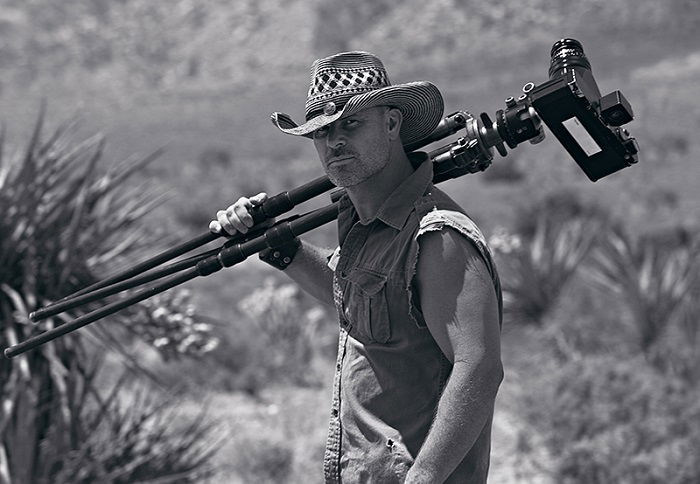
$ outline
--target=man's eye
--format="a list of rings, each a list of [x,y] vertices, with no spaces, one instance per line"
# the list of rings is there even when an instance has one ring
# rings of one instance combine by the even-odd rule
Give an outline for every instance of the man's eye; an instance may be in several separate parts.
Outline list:
[[[359,123],[359,121],[355,119],[349,119],[344,122],[344,127],[351,128],[356,127]]]
[[[328,127],[322,127],[313,132],[315,133],[312,135],[316,138],[321,138],[326,136],[328,132]]]

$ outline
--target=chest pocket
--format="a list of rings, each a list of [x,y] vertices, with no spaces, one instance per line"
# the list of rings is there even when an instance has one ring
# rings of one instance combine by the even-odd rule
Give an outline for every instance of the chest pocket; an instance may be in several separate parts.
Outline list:
[[[389,319],[389,312],[386,294],[387,276],[377,272],[359,268],[353,268],[347,275],[343,284],[343,314],[350,324],[349,334],[364,344],[388,342],[391,336],[391,331]]]

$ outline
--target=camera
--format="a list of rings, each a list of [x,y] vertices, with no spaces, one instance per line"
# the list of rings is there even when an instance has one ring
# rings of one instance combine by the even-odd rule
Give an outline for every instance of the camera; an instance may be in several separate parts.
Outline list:
[[[633,119],[633,109],[619,89],[602,97],[592,73],[591,67],[580,42],[569,38],[560,40],[553,45],[550,55],[549,80],[539,85],[528,83],[523,87],[523,94],[516,99],[511,96],[505,100],[506,108],[496,112],[494,121],[484,112],[477,119],[464,110],[445,117],[429,137],[405,148],[410,151],[466,128],[466,135],[455,142],[429,153],[434,162],[436,182],[484,170],[489,166],[493,158],[493,147],[504,157],[507,153],[506,145],[512,149],[524,141],[534,144],[544,140],[543,122],[592,182],[638,162],[638,143],[622,126]]]

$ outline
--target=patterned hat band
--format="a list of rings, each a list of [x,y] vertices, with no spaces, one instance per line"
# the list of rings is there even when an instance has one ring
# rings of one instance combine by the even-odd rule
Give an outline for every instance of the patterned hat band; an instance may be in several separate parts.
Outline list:
[[[305,107],[307,121],[322,111],[324,106],[328,101],[332,100],[338,108],[355,95],[385,87],[390,85],[386,72],[383,68],[369,67],[361,70],[341,69],[333,69],[329,68],[317,73],[312,79]]]
[[[310,136],[316,130],[333,122],[342,117],[348,116],[367,108],[382,105],[397,107],[402,111],[403,119],[400,133],[403,144],[408,144],[426,137],[433,131],[442,118],[444,104],[440,92],[433,84],[423,81],[395,85],[391,85],[385,69],[381,61],[373,54],[358,51],[341,53],[315,61],[311,68],[311,79],[305,106],[306,123],[298,125],[285,113],[273,113],[271,117],[274,124],[285,133],[301,136]]]

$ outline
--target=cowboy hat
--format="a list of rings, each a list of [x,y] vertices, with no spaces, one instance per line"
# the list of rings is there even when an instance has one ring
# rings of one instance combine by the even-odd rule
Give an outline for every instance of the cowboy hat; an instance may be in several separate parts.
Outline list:
[[[274,125],[287,134],[310,137],[315,130],[332,123],[338,119],[349,116],[367,108],[384,105],[398,108],[402,112],[403,122],[400,131],[401,140],[405,145],[425,138],[433,131],[442,118],[444,106],[443,99],[437,87],[430,82],[420,81],[394,85],[390,84],[386,71],[380,59],[368,52],[355,51],[340,53],[314,61],[311,70],[311,80],[305,107],[306,122],[298,126],[288,115],[278,112],[272,113],[271,118]]]

